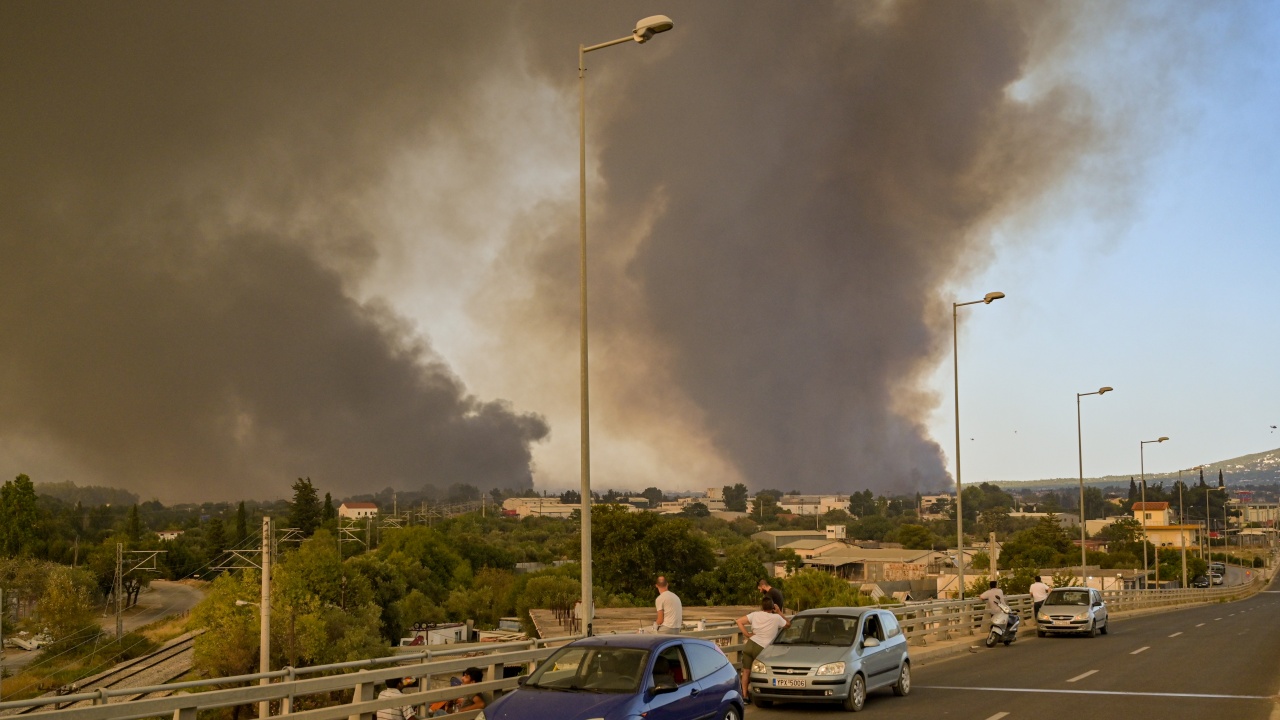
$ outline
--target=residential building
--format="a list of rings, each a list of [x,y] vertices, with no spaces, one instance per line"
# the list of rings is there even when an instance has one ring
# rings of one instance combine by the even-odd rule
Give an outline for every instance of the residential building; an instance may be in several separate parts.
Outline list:
[[[349,519],[356,520],[368,518],[375,518],[378,514],[378,507],[376,503],[368,502],[344,502],[339,506],[338,513],[339,517]]]
[[[750,535],[752,539],[759,541],[776,550],[790,542],[800,540],[828,540],[825,530],[774,530],[772,531],[761,531]]]
[[[884,549],[867,549],[846,545],[805,560],[803,565],[826,570],[846,580],[860,583],[922,579],[928,575],[942,572],[944,554],[930,550]]]
[[[185,530],[163,530],[156,533],[161,541],[171,541],[175,540],[183,534]]]
[[[1138,502],[1133,504],[1133,518],[1143,525],[1143,530],[1149,542],[1158,547],[1173,547],[1177,548],[1199,546],[1201,526],[1194,524],[1174,524],[1173,515],[1168,502]]]

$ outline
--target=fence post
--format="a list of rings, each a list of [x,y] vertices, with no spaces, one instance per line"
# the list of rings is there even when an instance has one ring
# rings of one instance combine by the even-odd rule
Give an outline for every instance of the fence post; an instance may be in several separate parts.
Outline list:
[[[292,713],[295,695],[291,692],[281,700],[280,715],[286,715]],[[296,678],[294,668],[290,666],[285,667],[286,676],[283,681],[291,684]],[[186,720],[186,719],[174,717],[174,720]]]
[[[375,699],[375,682],[366,680],[356,684],[353,695],[352,704],[356,704],[371,701]],[[349,720],[372,720],[374,714],[370,713],[357,713],[349,716]]]
[[[189,707],[185,708],[181,708],[174,711],[172,720],[196,720],[197,714],[197,708],[193,707]]]

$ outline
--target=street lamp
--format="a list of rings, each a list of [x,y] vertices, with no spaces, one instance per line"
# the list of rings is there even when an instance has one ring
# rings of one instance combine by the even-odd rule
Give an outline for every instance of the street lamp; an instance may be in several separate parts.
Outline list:
[[[1145,444],[1158,443],[1162,443],[1170,439],[1166,436],[1161,436],[1157,440],[1147,441],[1140,441],[1140,466],[1141,488],[1141,501],[1143,506],[1142,515],[1143,535],[1142,539],[1143,549],[1143,560],[1144,566],[1143,587],[1146,588],[1149,569],[1148,570],[1147,549],[1146,516],[1147,512],[1145,496],[1145,465],[1144,456]],[[1157,553],[1156,563],[1157,565],[1157,579],[1158,577],[1158,566],[1159,562]]]
[[[1081,575],[1082,583],[1087,587],[1087,580],[1085,576],[1086,556],[1085,502],[1084,497],[1082,447],[1080,399],[1084,396],[1097,395],[1101,396],[1108,392],[1113,391],[1113,387],[1103,386],[1098,391],[1086,393],[1077,393],[1077,420],[1078,440],[1079,488],[1081,547]]]
[[[957,517],[957,563],[958,599],[964,600],[964,550],[962,521],[961,450],[958,369],[958,308],[979,303],[988,304],[1005,297],[1004,292],[989,292],[980,300],[961,303],[953,303],[953,364],[955,387],[956,474],[956,499],[955,506]]]
[[[594,612],[592,601],[591,516],[588,361],[587,260],[586,209],[586,134],[585,111],[586,74],[585,59],[586,53],[630,41],[643,44],[655,35],[673,29],[673,22],[668,16],[654,15],[640,20],[631,34],[618,39],[590,46],[579,45],[580,138],[580,370],[581,433],[580,438],[581,466],[581,521],[582,547],[581,551],[582,627],[584,633],[590,636]]]

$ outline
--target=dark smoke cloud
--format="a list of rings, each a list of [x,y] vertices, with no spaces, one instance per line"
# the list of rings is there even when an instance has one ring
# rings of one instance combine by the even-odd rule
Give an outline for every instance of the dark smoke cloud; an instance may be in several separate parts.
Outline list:
[[[1040,88],[1033,100],[1015,100],[1008,90],[1072,21],[1046,3],[904,1],[875,3],[771,2],[626,3],[346,2],[97,3],[9,2],[0,7],[0,213],[0,439],[13,455],[83,469],[93,479],[167,497],[279,496],[297,474],[349,492],[424,482],[511,485],[527,481],[531,446],[549,433],[540,417],[474,398],[423,337],[383,303],[353,299],[386,248],[368,208],[396,159],[440,139],[521,133],[519,106],[508,125],[475,116],[457,99],[494,77],[529,77],[561,91],[566,136],[575,136],[574,47],[620,36],[642,15],[670,12],[678,27],[640,49],[628,44],[591,56],[591,146],[605,182],[592,186],[593,263],[638,232],[630,254],[597,267],[592,298],[597,370],[611,381],[592,385],[606,436],[657,440],[668,459],[716,454],[753,486],[829,490],[938,486],[946,477],[943,456],[922,425],[934,401],[918,388],[946,348],[945,286],[983,267],[989,224],[1052,187],[1096,141],[1086,97],[1068,87]],[[569,345],[576,316],[576,198],[567,187],[563,206],[538,206],[487,273],[532,275],[532,295],[505,306],[498,288],[480,312],[508,339],[513,364]],[[705,487],[718,477],[654,477],[647,485]]]
[[[653,40],[654,61],[592,55],[593,70],[604,118],[589,140],[602,149],[609,218],[598,221],[595,237],[605,244],[645,220],[659,187],[664,209],[625,271],[640,288],[654,342],[672,350],[665,372],[705,412],[707,432],[753,488],[832,490],[942,487],[949,477],[941,448],[926,436],[924,421],[935,400],[917,389],[948,347],[945,286],[979,269],[990,252],[984,233],[1003,213],[1046,192],[1088,150],[1095,134],[1084,96],[1068,87],[1046,88],[1032,101],[1016,101],[1008,91],[1033,61],[1033,35],[1044,52],[1070,23],[1043,2],[677,4],[676,31]]]
[[[106,482],[170,500],[284,496],[293,477],[307,475],[334,494],[465,481],[483,487],[528,485],[531,446],[549,433],[542,418],[475,398],[421,337],[382,304],[353,300],[348,286],[376,254],[376,241],[361,221],[357,201],[383,176],[388,159],[414,135],[452,123],[450,98],[474,71],[474,59],[458,51],[505,40],[485,24],[503,25],[501,9],[398,3],[372,11],[356,3],[12,3],[0,8],[0,135],[4,136],[0,191],[0,429],[13,456],[86,474],[35,479]]]

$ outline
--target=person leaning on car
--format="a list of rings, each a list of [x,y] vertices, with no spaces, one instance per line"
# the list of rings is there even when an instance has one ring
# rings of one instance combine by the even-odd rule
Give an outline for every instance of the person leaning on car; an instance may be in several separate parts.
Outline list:
[[[1036,581],[1030,585],[1029,592],[1033,601],[1033,618],[1038,618],[1040,610],[1050,591],[1049,587],[1038,574]]]
[[[772,599],[767,596],[762,598],[760,610],[738,618],[735,622],[746,639],[741,655],[742,675],[742,693],[744,700],[750,702],[748,682],[752,664],[763,650],[774,642],[779,633],[790,626],[791,621],[783,615]],[[746,627],[747,623],[752,627],[749,633]]]

